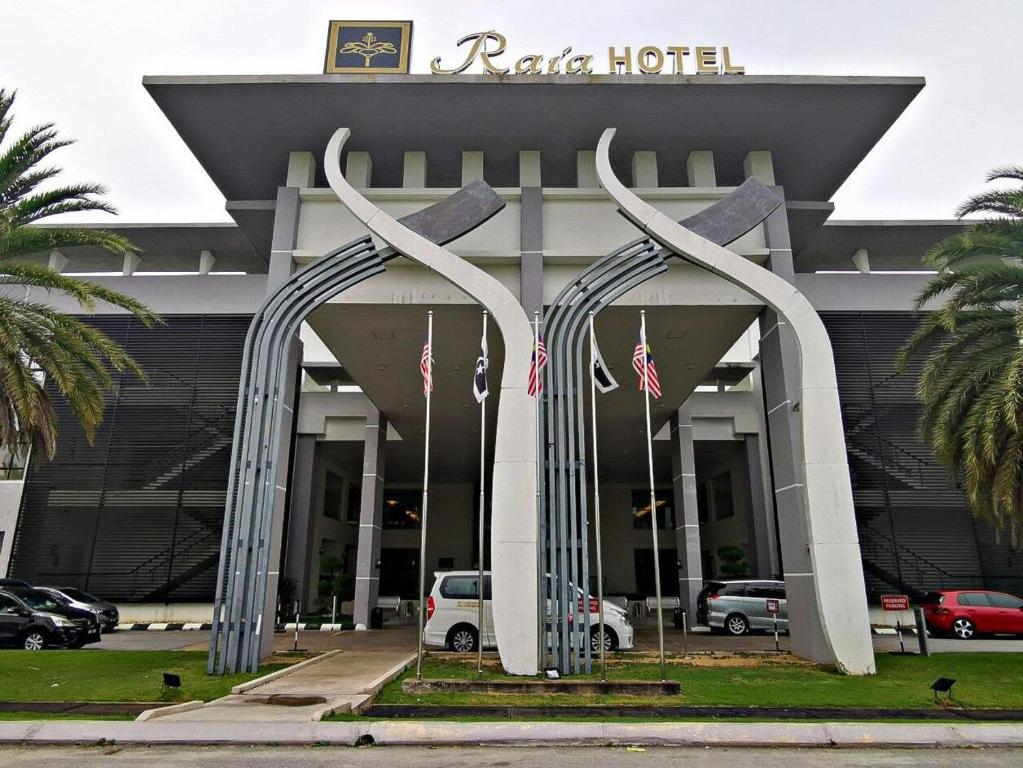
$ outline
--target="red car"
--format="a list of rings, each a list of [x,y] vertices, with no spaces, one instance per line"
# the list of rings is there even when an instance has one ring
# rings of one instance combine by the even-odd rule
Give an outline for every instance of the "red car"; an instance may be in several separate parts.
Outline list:
[[[928,629],[937,634],[952,634],[960,639],[970,639],[979,634],[1012,634],[1023,635],[1023,600],[1005,593],[982,590],[940,590],[928,593],[922,605]]]

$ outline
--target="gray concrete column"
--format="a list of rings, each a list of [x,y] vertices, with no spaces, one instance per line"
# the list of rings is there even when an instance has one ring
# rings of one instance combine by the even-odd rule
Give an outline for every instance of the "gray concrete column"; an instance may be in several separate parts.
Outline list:
[[[769,436],[775,510],[778,522],[781,566],[787,582],[788,607],[791,626],[808,628],[792,634],[792,651],[798,655],[819,658],[821,649],[799,647],[801,643],[823,637],[813,594],[801,595],[800,590],[813,589],[812,569],[807,532],[804,485],[800,461],[799,428],[797,417],[800,361],[798,346],[791,331],[773,311],[765,310],[760,317],[761,338],[760,349],[766,417]],[[766,267],[793,283],[794,269],[785,207],[780,207],[765,222],[765,237],[770,252]]]
[[[315,468],[316,435],[297,435],[291,470],[291,491],[285,560],[285,576],[294,582],[296,596],[302,603],[303,612],[308,608],[310,563],[312,564],[315,528],[316,479]]]
[[[377,564],[380,559],[387,423],[385,417],[370,404],[367,411],[358,542],[354,607],[354,624],[368,627],[372,608],[376,606],[379,595],[379,571]]]
[[[270,258],[268,269],[267,294],[271,293],[289,278],[295,269],[293,252],[296,245],[300,203],[298,187],[279,187],[275,206]]]
[[[757,578],[771,578],[778,574],[774,552],[775,530],[773,516],[773,504],[769,509],[765,499],[761,444],[761,436],[756,434],[748,434],[743,437],[751,501],[750,512],[748,519],[748,537],[750,544],[749,557],[752,575]]]
[[[670,435],[672,450],[673,487],[676,526],[675,535],[678,558],[683,567],[678,571],[680,605],[685,611],[690,625],[695,622],[698,595],[703,585],[701,552],[692,419],[688,406],[684,404],[670,419]]]
[[[520,302],[532,322],[534,310],[543,314],[543,245],[542,210],[543,206],[542,189],[538,187],[522,187],[521,192],[520,225]]]
[[[275,492],[273,527],[270,538],[266,545],[269,549],[266,598],[263,608],[260,641],[260,658],[268,658],[273,652],[273,625],[276,609],[284,531],[283,526],[288,497],[288,488],[296,395],[301,376],[302,344],[296,333],[289,350],[287,375],[282,382],[280,394],[284,407],[284,414],[281,425],[281,439],[272,465],[274,474]],[[275,210],[270,260],[268,269],[267,294],[271,293],[285,281],[294,271],[293,251],[296,244],[300,199],[297,187],[279,187]]]
[[[281,423],[281,439],[273,459],[272,469],[275,488],[272,531],[267,545],[269,549],[266,596],[263,608],[260,641],[260,659],[268,658],[273,652],[273,626],[276,609],[282,554],[283,526],[288,500],[288,489],[295,406],[297,401],[298,383],[301,375],[302,343],[296,337],[289,350],[287,362],[287,375],[283,378],[280,395],[283,412]]]

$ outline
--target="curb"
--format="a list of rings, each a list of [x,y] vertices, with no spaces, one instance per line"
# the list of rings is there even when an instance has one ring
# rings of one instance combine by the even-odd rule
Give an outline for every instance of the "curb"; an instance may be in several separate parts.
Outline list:
[[[266,745],[353,745],[454,746],[487,745],[528,746],[548,745],[601,746],[643,745],[654,746],[816,747],[864,748],[1023,747],[1023,728],[1017,725],[986,724],[922,725],[839,723],[551,723],[469,723],[439,722],[407,724],[402,723],[316,722],[204,723],[200,729],[192,722],[54,721],[0,722],[0,743],[59,744],[117,743],[121,744]]]
[[[144,711],[135,718],[135,722],[144,722],[169,715],[195,710],[204,706],[205,702],[201,700],[190,701],[158,708],[150,709]]]
[[[816,707],[777,707],[643,705],[555,706],[397,704],[371,704],[360,711],[364,717],[413,720],[477,717],[499,720],[532,720],[538,722],[555,715],[586,718],[596,721],[604,717],[633,718],[653,723],[682,722],[696,718],[752,718],[781,721],[859,722],[863,723],[901,721],[905,724],[921,723],[1020,723],[1023,728],[1023,709],[1003,710],[822,708]]]
[[[363,701],[356,704],[351,707],[352,713],[360,713],[363,709],[372,704],[376,697],[384,686],[398,677],[409,668],[416,658],[416,654],[411,654],[404,659],[369,683],[369,684],[364,690],[366,697]]]
[[[115,627],[117,631],[212,631],[212,623],[186,622],[136,622],[119,624]],[[297,631],[314,631],[335,632],[351,630],[352,624],[303,622],[298,624]],[[296,630],[296,625],[292,623],[275,625],[274,632],[292,632]]]

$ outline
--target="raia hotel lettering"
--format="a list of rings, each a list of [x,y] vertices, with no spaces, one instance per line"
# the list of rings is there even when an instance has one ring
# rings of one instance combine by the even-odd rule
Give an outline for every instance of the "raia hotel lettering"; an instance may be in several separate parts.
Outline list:
[[[457,66],[444,67],[439,56],[431,60],[430,69],[433,74],[446,75],[463,73],[477,61],[487,73],[498,75],[519,74],[532,75],[593,74],[597,56],[589,53],[573,53],[571,47],[564,48],[561,52],[548,56],[541,53],[527,53],[515,59],[505,56],[507,41],[505,36],[494,30],[469,34],[458,41],[458,47],[466,46],[463,59]],[[652,74],[745,75],[745,68],[732,62],[729,46],[665,46],[646,45],[635,49],[630,46],[608,48],[606,56],[606,72],[614,74]]]

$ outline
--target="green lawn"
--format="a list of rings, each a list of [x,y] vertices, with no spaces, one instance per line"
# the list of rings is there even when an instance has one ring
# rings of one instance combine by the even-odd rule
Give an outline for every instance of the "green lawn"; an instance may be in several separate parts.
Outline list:
[[[20,650],[2,650],[0,654],[0,701],[55,701],[104,702],[211,700],[227,694],[233,686],[287,665],[273,664],[262,666],[258,675],[249,674],[206,676],[207,653],[200,651],[102,651],[96,650],[27,652]],[[182,685],[180,689],[162,690],[162,672],[180,674]]]
[[[534,706],[623,705],[692,705],[715,706],[919,708],[933,707],[933,695],[928,686],[938,677],[955,677],[954,705],[966,708],[1023,709],[1023,654],[997,653],[958,653],[928,657],[877,655],[878,675],[867,677],[847,677],[827,668],[765,662],[756,666],[687,666],[679,662],[668,666],[668,678],[683,683],[681,697],[582,696],[573,694],[524,695],[508,694],[477,695],[445,693],[429,694],[408,694],[401,692],[399,679],[385,687],[376,701],[381,704],[489,704]],[[422,676],[429,679],[475,677],[475,664],[448,659],[426,659]],[[643,662],[618,664],[609,668],[609,679],[659,679],[659,665]],[[489,672],[488,678],[500,677]]]

